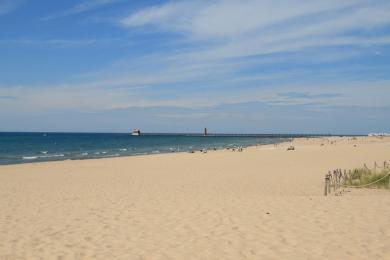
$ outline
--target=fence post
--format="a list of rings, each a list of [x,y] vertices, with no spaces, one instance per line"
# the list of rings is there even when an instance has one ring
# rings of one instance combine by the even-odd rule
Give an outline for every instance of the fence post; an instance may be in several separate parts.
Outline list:
[[[339,188],[341,188],[341,186],[340,186],[343,175],[342,173],[342,169],[340,167],[339,172]]]
[[[341,169],[339,169],[338,172],[338,189],[340,189],[341,178],[342,176]]]
[[[352,171],[350,170],[348,170],[348,180],[349,184],[352,184]]]
[[[344,184],[348,183],[347,182],[347,173],[346,169],[344,169],[343,180]]]
[[[390,188],[390,173],[388,173],[389,180],[388,185],[389,190]]]
[[[329,171],[328,174],[328,186],[327,184],[328,188],[328,192],[330,195],[331,191],[331,188],[330,185],[331,187],[330,183],[331,179],[330,179],[332,175],[331,176],[331,171]]]
[[[327,174],[325,177],[325,186],[324,195],[327,196],[328,190],[328,186],[329,178]]]

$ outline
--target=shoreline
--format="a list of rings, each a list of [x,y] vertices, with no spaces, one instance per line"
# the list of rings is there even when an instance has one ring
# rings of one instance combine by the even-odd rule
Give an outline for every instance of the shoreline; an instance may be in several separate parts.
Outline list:
[[[49,164],[64,162],[69,162],[69,163],[73,162],[94,161],[106,160],[115,159],[124,159],[145,157],[162,156],[177,155],[184,154],[204,154],[224,151],[228,151],[228,149],[226,148],[218,148],[215,150],[207,150],[207,153],[204,153],[198,150],[196,150],[192,153],[190,151],[170,152],[165,152],[153,153],[143,154],[125,155],[106,157],[93,158],[77,159],[71,159],[57,160],[47,161],[29,162],[9,164],[0,164],[0,169],[1,171],[1,167],[5,167],[9,166],[9,167],[21,165]],[[272,144],[261,144],[257,145],[252,145],[244,147],[242,148],[246,149],[250,149],[255,147],[272,146],[274,145]],[[278,145],[282,144],[288,142],[280,142],[282,143],[278,143]]]
[[[132,138],[131,136],[123,134],[115,134],[53,133],[48,135],[39,133],[29,133],[25,135],[18,133],[0,133],[0,143],[4,144],[0,150],[0,165],[13,165],[31,163],[37,163],[70,160],[81,160],[107,158],[161,154],[206,150],[211,151],[215,149],[220,150],[236,147],[247,147],[272,143],[278,143],[290,140],[294,138],[321,138],[329,136],[315,135],[300,135],[302,134],[290,135],[277,134],[271,135],[267,134],[259,135],[215,135],[201,136],[175,135],[171,134],[165,135],[148,135]]]
[[[126,155],[110,156],[94,158],[87,158],[63,159],[44,161],[29,161],[17,163],[4,164],[0,164],[0,168],[8,166],[25,165],[43,164],[50,163],[67,162],[88,161],[92,161],[106,159],[126,158],[139,157],[145,157],[163,155],[187,154],[187,153],[194,154],[203,153],[201,150],[193,150],[192,149],[193,153],[191,153],[191,150],[187,150],[183,151],[164,151],[156,153],[149,153]],[[288,144],[298,140],[315,139],[313,140],[323,139],[358,138],[363,139],[367,138],[374,139],[380,139],[384,137],[370,136],[366,136],[352,135],[350,136],[344,135],[342,136],[314,136],[291,138],[286,138],[287,140],[270,144],[254,144],[245,146],[241,146],[245,149],[251,149],[257,147],[271,146],[278,145]],[[212,149],[204,149],[209,153],[224,151],[231,149],[231,147],[224,147],[222,148],[216,148],[216,150]]]
[[[195,150],[172,151],[161,151],[154,153],[152,152],[148,153],[124,155],[118,155],[102,157],[94,158],[79,158],[69,159],[71,158],[64,159],[60,159],[44,161],[34,161],[34,159],[25,159],[26,161],[24,162],[4,164],[0,164],[0,167],[7,166],[21,165],[28,164],[34,164],[51,163],[69,161],[86,161],[90,160],[111,159],[117,158],[138,157],[146,156],[163,155],[175,154],[190,153],[193,151],[193,154],[198,153],[203,153],[202,150]],[[278,145],[291,141],[280,141],[282,142],[277,142],[273,144],[255,144],[244,146],[240,146],[246,149],[253,147],[264,146],[278,144]],[[235,146],[231,147],[220,147],[222,148],[215,147],[215,149],[203,149],[208,152],[212,152],[228,150],[232,148],[236,148],[239,146]],[[57,156],[53,155],[53,157],[57,157]],[[315,137],[309,137],[312,138],[317,138]],[[63,156],[58,156],[59,157]]]

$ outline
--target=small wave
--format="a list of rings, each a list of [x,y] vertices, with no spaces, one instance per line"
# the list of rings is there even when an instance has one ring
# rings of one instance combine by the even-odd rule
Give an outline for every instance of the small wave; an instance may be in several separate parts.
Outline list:
[[[159,150],[155,150],[151,152],[155,154],[157,153],[161,153],[160,152]]]
[[[33,156],[26,156],[22,157],[22,159],[27,160],[34,160],[38,158],[39,157]]]
[[[122,151],[127,151],[129,149],[123,148],[118,150]]]
[[[39,153],[46,154],[49,152],[47,151],[42,151]]]
[[[104,151],[100,153],[105,154],[108,152]]]
[[[111,155],[107,155],[107,157],[117,157],[121,155],[119,154],[109,154]]]
[[[80,155],[84,156],[87,156],[88,154],[89,153],[85,152]]]
[[[38,156],[40,158],[45,158],[60,157],[64,157],[64,154],[54,154],[52,155]]]

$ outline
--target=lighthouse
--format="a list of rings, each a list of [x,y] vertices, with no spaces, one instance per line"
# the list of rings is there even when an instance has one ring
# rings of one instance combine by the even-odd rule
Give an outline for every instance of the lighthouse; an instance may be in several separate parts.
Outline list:
[[[204,136],[207,136],[208,135],[207,128],[204,128]]]

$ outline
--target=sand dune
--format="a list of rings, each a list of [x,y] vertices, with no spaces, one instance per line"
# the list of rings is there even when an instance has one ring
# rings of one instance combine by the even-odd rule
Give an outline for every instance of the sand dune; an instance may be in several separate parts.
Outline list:
[[[293,141],[296,151],[286,151],[288,144],[252,147],[242,152],[221,151],[191,154],[185,153],[77,161],[70,161],[4,166],[0,166],[0,259],[390,259],[390,191],[363,189],[346,191],[343,196],[323,196],[324,175],[329,169],[359,167],[365,163],[370,166],[375,162],[390,161],[390,138],[359,138],[355,140],[345,137],[338,138],[297,139]]]

